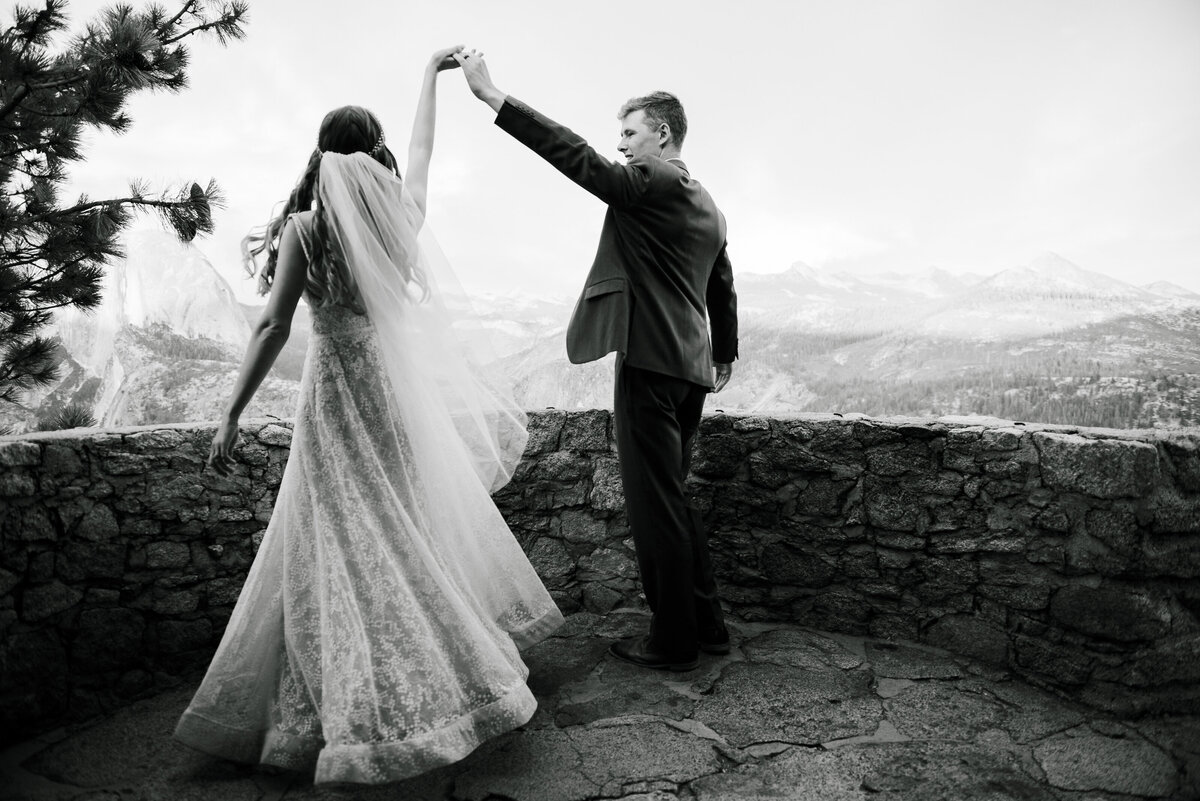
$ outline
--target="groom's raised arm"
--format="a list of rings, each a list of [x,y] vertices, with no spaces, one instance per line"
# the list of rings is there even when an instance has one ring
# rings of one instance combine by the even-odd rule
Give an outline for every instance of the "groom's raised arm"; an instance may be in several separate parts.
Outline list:
[[[495,124],[540,156],[566,176],[607,204],[622,207],[635,206],[649,187],[655,166],[652,162],[635,159],[627,165],[617,164],[602,157],[580,136],[509,95],[497,113]]]
[[[473,93],[498,113],[494,123],[532,150],[573,181],[609,205],[628,207],[637,203],[647,189],[656,164],[636,159],[627,165],[621,165],[603,158],[577,134],[501,91],[494,84],[482,55],[473,50],[454,55]]]

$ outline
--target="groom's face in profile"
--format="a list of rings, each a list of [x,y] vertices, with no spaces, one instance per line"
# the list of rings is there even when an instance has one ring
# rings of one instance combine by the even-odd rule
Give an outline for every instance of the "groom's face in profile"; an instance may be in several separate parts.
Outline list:
[[[653,126],[646,118],[644,110],[639,109],[630,112],[621,120],[621,136],[618,149],[628,161],[636,157],[650,155],[657,156],[661,154],[662,148],[659,138],[657,126]]]

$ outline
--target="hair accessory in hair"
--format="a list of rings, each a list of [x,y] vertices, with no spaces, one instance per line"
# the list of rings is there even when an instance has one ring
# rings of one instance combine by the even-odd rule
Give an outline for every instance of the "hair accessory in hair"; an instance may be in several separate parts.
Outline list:
[[[380,135],[371,149],[367,151],[369,155],[375,156],[383,147],[385,143],[385,137],[383,132],[381,131]],[[323,155],[326,151],[322,149],[318,145],[317,149],[319,153]]]

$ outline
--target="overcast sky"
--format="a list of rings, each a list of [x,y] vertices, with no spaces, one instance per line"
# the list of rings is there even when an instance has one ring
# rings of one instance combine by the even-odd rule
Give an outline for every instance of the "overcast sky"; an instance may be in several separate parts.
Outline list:
[[[139,95],[130,107],[135,126],[124,137],[92,136],[87,162],[73,169],[73,188],[96,197],[116,195],[133,176],[160,184],[216,177],[228,198],[215,235],[197,243],[244,300],[253,298],[252,282],[241,277],[237,242],[251,226],[262,223],[299,177],[325,111],[352,102],[377,112],[402,163],[423,65],[433,49],[457,43],[483,49],[497,85],[584,136],[601,154],[617,159],[617,109],[625,99],[659,88],[675,92],[683,101],[691,124],[682,156],[726,214],[735,272],[778,272],[800,260],[819,269],[864,271],[941,269],[989,273],[1028,262],[1045,250],[1134,284],[1167,279],[1200,292],[1200,3],[1195,0],[726,0],[630,4],[477,0],[411,2],[252,0],[247,39],[224,48],[206,38],[192,41],[191,87],[178,95]],[[493,125],[493,112],[471,96],[458,72],[440,76],[438,136],[431,173],[429,222],[466,286],[477,290],[569,294],[578,289],[590,264],[605,208]],[[108,3],[72,0],[69,9],[77,25]]]

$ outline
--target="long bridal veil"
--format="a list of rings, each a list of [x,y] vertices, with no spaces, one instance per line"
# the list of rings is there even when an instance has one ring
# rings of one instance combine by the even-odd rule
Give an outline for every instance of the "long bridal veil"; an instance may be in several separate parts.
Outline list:
[[[500,556],[512,552],[524,559],[513,542],[493,542],[495,527],[480,524],[478,504],[464,498],[463,477],[475,474],[482,488],[481,501],[491,506],[487,494],[509,482],[527,441],[526,419],[493,358],[486,334],[404,183],[377,161],[362,153],[347,155],[325,153],[320,168],[319,195],[331,239],[344,258],[378,338],[396,409],[407,430],[414,465],[420,475],[425,502],[437,509],[435,538],[450,560],[446,567],[490,616],[522,643],[526,623],[539,630],[545,622],[546,593],[527,562],[519,568]],[[543,631],[528,631],[533,640],[545,635]]]
[[[506,484],[526,445],[525,415],[513,399],[511,388],[497,372],[487,335],[404,183],[377,161],[362,153],[346,154],[324,153],[320,169],[319,194],[329,230],[358,287],[367,313],[379,335],[390,377],[399,395],[414,391],[443,406],[480,480],[490,492]]]

